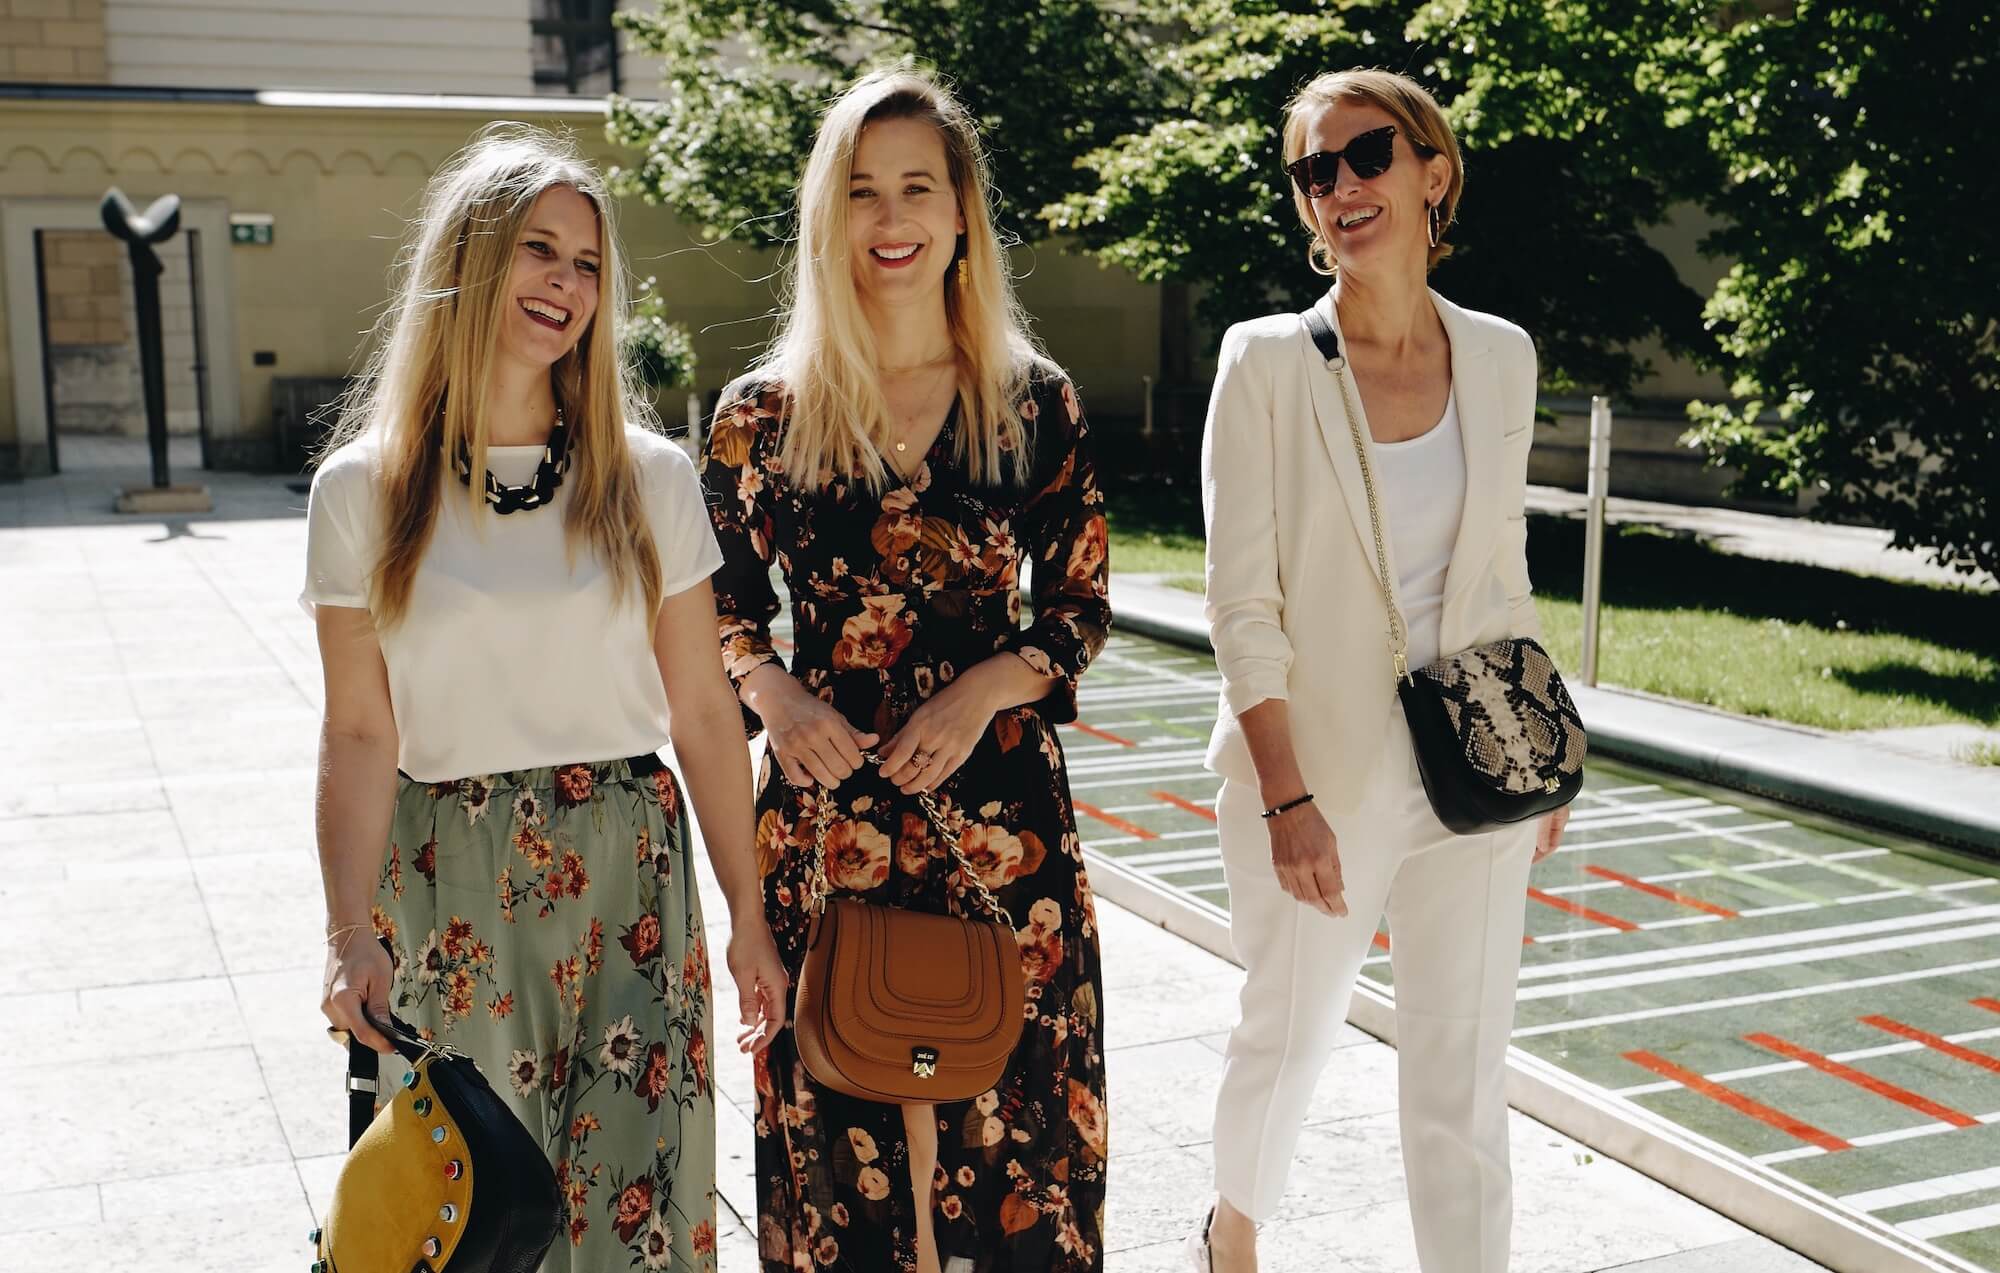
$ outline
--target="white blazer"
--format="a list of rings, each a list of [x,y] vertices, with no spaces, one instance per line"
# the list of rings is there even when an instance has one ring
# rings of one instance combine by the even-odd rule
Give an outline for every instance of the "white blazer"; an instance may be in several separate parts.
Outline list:
[[[1222,705],[1207,753],[1207,767],[1225,778],[1255,784],[1256,774],[1237,715],[1268,699],[1289,700],[1294,746],[1304,777],[1320,803],[1334,814],[1353,810],[1377,767],[1391,712],[1399,711],[1365,490],[1337,383],[1296,313],[1235,324],[1224,336],[1201,449],[1206,532],[1206,615],[1222,681]],[[1520,327],[1494,316],[1464,309],[1431,292],[1447,334],[1467,472],[1466,500],[1446,578],[1441,619],[1441,648],[1448,654],[1511,636],[1540,636],[1526,564],[1525,481],[1537,386],[1537,360],[1532,341]],[[1339,329],[1330,291],[1316,306]],[[1398,568],[1385,526],[1385,543],[1392,580]]]

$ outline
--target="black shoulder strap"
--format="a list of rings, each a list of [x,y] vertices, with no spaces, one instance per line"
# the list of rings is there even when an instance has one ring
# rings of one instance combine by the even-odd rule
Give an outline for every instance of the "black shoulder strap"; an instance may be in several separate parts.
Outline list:
[[[1341,357],[1339,340],[1332,326],[1315,306],[1303,312],[1301,316],[1306,328],[1323,359],[1330,364]]]

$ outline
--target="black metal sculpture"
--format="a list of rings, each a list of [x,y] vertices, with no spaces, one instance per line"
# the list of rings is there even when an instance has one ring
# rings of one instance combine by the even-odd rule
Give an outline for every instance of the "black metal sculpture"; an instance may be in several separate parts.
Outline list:
[[[158,198],[142,214],[116,186],[105,194],[100,209],[105,228],[127,244],[135,287],[135,305],[154,488],[169,488],[168,447],[161,313],[158,279],[164,268],[153,248],[179,231],[180,196],[169,194]]]

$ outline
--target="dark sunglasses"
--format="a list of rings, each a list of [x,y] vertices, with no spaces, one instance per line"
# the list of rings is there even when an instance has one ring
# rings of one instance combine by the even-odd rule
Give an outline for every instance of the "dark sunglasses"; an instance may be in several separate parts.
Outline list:
[[[1339,166],[1343,158],[1356,178],[1364,180],[1376,178],[1390,169],[1394,156],[1394,140],[1398,129],[1392,125],[1361,133],[1353,138],[1343,150],[1323,151],[1304,156],[1284,168],[1302,195],[1309,199],[1320,198],[1333,190],[1337,183]],[[1412,139],[1411,148],[1424,157],[1436,152]]]

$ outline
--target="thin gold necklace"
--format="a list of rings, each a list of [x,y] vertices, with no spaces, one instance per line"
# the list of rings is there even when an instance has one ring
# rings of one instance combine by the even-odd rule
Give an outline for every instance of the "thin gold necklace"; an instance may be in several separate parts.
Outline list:
[[[950,370],[953,364],[947,364],[940,368],[940,374],[933,377],[927,386],[922,401],[927,403],[929,398],[935,391],[943,377],[943,373]],[[900,455],[906,453],[908,449],[908,442],[898,439],[893,442],[894,450]]]

